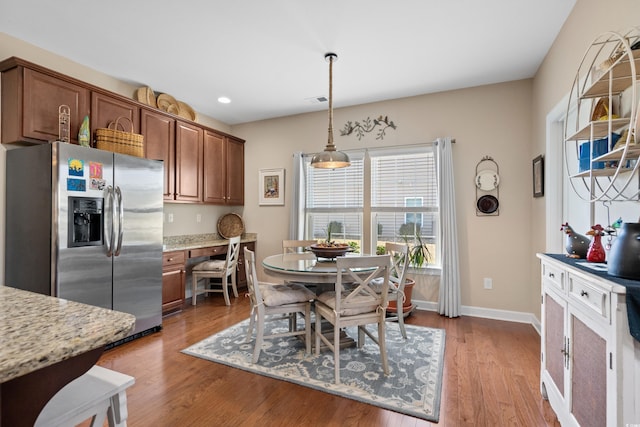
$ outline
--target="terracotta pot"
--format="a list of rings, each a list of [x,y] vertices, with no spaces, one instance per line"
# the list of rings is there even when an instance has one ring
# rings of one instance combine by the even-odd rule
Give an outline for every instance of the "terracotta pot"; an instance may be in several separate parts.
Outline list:
[[[405,285],[404,290],[405,296],[405,300],[403,304],[402,310],[403,314],[411,310],[412,304],[411,300],[412,294],[412,290],[416,282],[412,279],[405,279]],[[390,300],[387,309],[388,312],[393,313],[397,313],[397,306],[395,298],[394,300]]]

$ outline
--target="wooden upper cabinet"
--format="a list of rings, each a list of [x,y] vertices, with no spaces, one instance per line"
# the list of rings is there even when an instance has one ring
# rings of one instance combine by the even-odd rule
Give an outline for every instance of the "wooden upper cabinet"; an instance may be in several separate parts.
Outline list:
[[[227,159],[226,163],[227,175],[227,197],[226,204],[231,205],[244,205],[244,141],[233,137],[227,137],[227,151],[226,155]]]
[[[204,137],[204,202],[213,204],[244,205],[244,141],[206,130]]]
[[[90,90],[68,81],[21,66],[17,66],[2,72],[2,100],[1,104],[2,118],[2,143],[26,142],[43,143],[59,139],[59,105],[66,105],[70,107],[70,142],[77,143],[78,131],[84,117],[89,114],[89,108]]]
[[[91,112],[90,121],[93,134],[97,128],[107,128],[110,123],[114,122],[120,117],[124,117],[132,121],[122,120],[118,122],[123,126],[117,129],[132,132],[131,123],[133,123],[133,133],[140,133],[140,108],[135,104],[128,100],[122,99],[98,92],[91,92]]]
[[[204,134],[204,196],[203,200],[205,203],[222,204],[226,204],[226,164],[225,160],[226,156],[225,141],[225,137],[211,131],[206,130]]]
[[[201,202],[203,198],[203,134],[204,132],[202,128],[182,121],[176,121],[176,192],[175,201]]]
[[[143,108],[140,114],[140,124],[141,132],[144,136],[144,148],[145,158],[157,160],[162,160],[164,164],[164,200],[175,200],[175,194],[175,119],[163,113]]]

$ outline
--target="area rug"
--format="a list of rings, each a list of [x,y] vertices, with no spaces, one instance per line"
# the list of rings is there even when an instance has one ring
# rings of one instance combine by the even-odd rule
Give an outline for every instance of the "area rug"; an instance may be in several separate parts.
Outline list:
[[[296,337],[278,338],[266,340],[257,365],[251,362],[254,341],[246,342],[248,319],[182,350],[183,353],[258,374],[294,383],[434,422],[438,422],[439,416],[445,337],[445,330],[406,325],[407,340],[402,338],[397,324],[388,322],[386,339],[390,371],[390,375],[384,375],[377,345],[369,340],[359,349],[355,346],[340,350],[341,366],[340,374],[341,384],[334,384],[334,371],[333,354],[329,349],[318,355],[304,355],[304,343]],[[265,335],[272,330],[285,330],[289,327],[287,321],[270,321],[265,328]],[[356,327],[345,329],[349,337],[357,337]]]

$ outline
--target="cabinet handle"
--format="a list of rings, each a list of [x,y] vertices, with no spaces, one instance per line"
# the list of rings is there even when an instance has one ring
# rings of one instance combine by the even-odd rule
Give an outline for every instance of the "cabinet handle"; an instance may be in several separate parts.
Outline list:
[[[555,278],[555,277],[554,273],[549,273],[549,278]]]
[[[583,290],[581,290],[580,295],[580,296],[587,297],[587,299],[589,295],[587,291]]]
[[[173,261],[173,258],[168,258],[167,261],[169,262]]]

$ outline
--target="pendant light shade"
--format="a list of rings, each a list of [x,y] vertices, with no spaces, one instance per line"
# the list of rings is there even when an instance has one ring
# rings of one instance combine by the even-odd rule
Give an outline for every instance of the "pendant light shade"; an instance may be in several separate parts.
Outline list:
[[[333,169],[346,167],[350,166],[350,160],[347,154],[336,150],[333,138],[333,134],[332,83],[332,74],[333,62],[337,60],[337,56],[334,52],[325,54],[325,59],[329,61],[329,105],[328,112],[329,116],[328,135],[328,141],[324,151],[314,155],[311,161],[311,166],[317,168]]]

